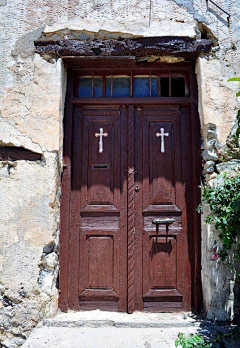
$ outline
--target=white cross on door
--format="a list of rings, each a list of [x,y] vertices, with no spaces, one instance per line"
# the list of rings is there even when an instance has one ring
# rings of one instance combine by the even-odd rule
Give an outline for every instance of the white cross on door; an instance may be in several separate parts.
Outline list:
[[[160,133],[156,133],[156,137],[161,137],[161,153],[164,153],[165,151],[164,140],[164,136],[169,136],[169,133],[164,133],[164,128],[160,128]]]
[[[103,133],[103,128],[101,128],[99,129],[100,133],[95,133],[95,137],[99,137],[99,153],[103,153],[103,137],[107,137],[108,135],[108,133]]]

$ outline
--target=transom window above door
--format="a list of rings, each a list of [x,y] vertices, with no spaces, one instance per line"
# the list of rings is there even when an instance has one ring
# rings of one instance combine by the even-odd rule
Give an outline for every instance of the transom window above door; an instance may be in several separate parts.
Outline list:
[[[133,97],[148,97],[152,98],[167,97],[189,97],[189,86],[187,74],[172,72],[157,72],[145,74],[133,73],[132,72],[127,74],[107,73],[101,75],[92,73],[91,75],[85,74],[78,75],[75,84],[75,96],[82,98],[98,98],[105,97],[110,98]]]

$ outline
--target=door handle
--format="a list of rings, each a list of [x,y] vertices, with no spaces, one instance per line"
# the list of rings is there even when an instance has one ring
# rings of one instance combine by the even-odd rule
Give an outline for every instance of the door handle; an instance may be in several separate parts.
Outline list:
[[[172,218],[168,218],[164,219],[156,218],[158,219],[154,219],[153,218],[152,223],[157,225],[161,224],[165,224],[167,225],[171,224],[176,221],[176,220]]]
[[[156,236],[156,242],[158,242],[158,238],[159,224],[165,224],[166,226],[166,234],[168,234],[169,225],[176,221],[175,219],[171,218],[164,218],[166,219],[156,218],[158,219],[154,219],[153,218],[152,223],[156,225],[156,233],[155,238]]]

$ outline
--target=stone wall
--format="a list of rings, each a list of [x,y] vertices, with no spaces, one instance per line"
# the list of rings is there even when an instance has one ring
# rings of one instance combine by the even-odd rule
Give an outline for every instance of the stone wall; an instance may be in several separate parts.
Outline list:
[[[240,308],[240,284],[237,278],[237,272],[239,275],[239,262],[235,261],[234,257],[235,247],[229,253],[227,260],[230,264],[230,268],[227,262],[222,262],[219,257],[219,253],[222,249],[222,241],[219,236],[221,232],[216,230],[214,225],[206,225],[204,222],[205,218],[212,213],[207,205],[203,202],[202,227],[202,273],[204,301],[204,307],[207,312],[207,319],[226,320],[232,319],[235,323],[239,320]],[[211,187],[216,187],[216,185],[223,185],[225,172],[232,177],[240,174],[240,159],[235,159],[234,156],[236,150],[238,153],[237,157],[239,158],[239,146],[230,153],[227,146],[221,146],[217,137],[217,129],[216,124],[208,123],[206,133],[206,146],[202,153],[203,163],[203,184],[207,184]],[[231,143],[232,135],[235,135],[236,127],[234,127],[228,137],[228,143]]]
[[[236,87],[235,83],[227,83],[227,79],[240,71],[237,57],[240,38],[238,24],[240,6],[237,0],[218,1],[218,4],[231,13],[229,29],[226,15],[210,4],[208,9],[205,0],[120,0],[116,1],[106,0],[65,0],[61,1],[51,0],[0,0],[0,146],[9,146],[22,147],[41,154],[41,161],[27,161],[1,162],[0,171],[0,251],[0,292],[1,296],[0,311],[0,340],[5,347],[19,347],[27,335],[42,317],[52,315],[56,312],[58,295],[57,286],[58,261],[59,209],[62,138],[62,122],[66,83],[66,74],[61,61],[53,59],[45,60],[35,53],[34,41],[44,36],[53,38],[82,38],[93,37],[166,36],[210,37],[214,39],[215,47],[210,55],[199,57],[196,66],[199,94],[199,112],[202,130],[204,159],[212,162],[219,160],[215,143],[206,138],[210,128],[214,128],[219,147],[223,146],[235,122],[237,106],[235,95]],[[205,310],[209,318],[229,319],[232,313],[228,309],[228,300],[233,294],[228,285],[224,294],[221,290],[224,283],[232,284],[233,279],[214,263],[210,261],[210,251],[214,237],[210,231],[203,225],[202,236],[202,275]]]

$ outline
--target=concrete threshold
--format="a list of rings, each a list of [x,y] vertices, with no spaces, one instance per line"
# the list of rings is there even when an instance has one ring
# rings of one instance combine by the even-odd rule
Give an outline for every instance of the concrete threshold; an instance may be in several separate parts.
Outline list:
[[[54,327],[90,327],[94,328],[103,327],[132,328],[142,328],[187,327],[199,326],[199,323],[196,319],[192,318],[190,313],[151,313],[135,312],[132,314],[112,312],[108,312],[97,310],[85,311],[76,312],[70,311],[67,313],[63,313],[59,312],[54,318],[49,319],[45,319],[42,323],[43,326]]]
[[[213,333],[212,324],[208,322],[197,319],[190,313],[149,313],[135,312],[131,315],[124,313],[106,312],[98,310],[90,311],[75,312],[71,311],[67,313],[58,312],[55,317],[43,320],[33,331],[30,336],[21,348],[174,348],[179,331],[187,335],[191,333],[198,333],[206,335]],[[219,327],[214,327],[214,331],[219,329]]]

